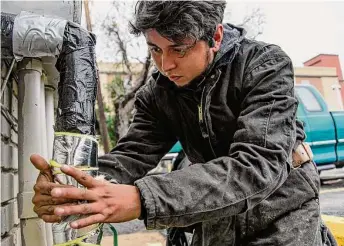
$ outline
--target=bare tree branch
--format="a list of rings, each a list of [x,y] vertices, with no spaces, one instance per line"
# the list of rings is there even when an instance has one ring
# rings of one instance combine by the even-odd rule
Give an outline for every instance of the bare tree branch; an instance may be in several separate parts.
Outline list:
[[[135,87],[131,92],[124,96],[124,98],[121,104],[122,104],[122,106],[127,104],[128,102],[129,101],[134,98],[137,91],[144,85],[147,80],[151,63],[151,57],[150,52],[148,52],[144,66],[142,74],[139,79],[139,81]]]
[[[241,23],[240,23],[237,25],[243,27],[248,30],[248,35],[251,39],[255,39],[260,35],[263,33],[263,27],[265,23],[265,16],[262,12],[260,8],[254,8],[256,9],[252,9],[251,13],[245,16]]]
[[[115,24],[111,27],[109,27],[108,31],[111,33],[113,33],[115,37],[117,45],[118,45],[119,51],[121,53],[122,57],[122,61],[128,71],[129,76],[131,81],[131,73],[132,75],[130,63],[128,59],[127,50],[127,49],[122,39],[116,24]]]

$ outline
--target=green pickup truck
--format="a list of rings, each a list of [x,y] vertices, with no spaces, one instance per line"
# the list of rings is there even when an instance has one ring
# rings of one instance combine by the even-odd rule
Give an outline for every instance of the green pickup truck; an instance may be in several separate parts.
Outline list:
[[[297,114],[298,119],[303,122],[306,135],[307,135],[306,142],[310,145],[314,155],[314,159],[319,171],[343,166],[344,162],[344,111],[330,112],[326,103],[317,89],[310,85],[297,85],[295,87],[296,95],[299,101],[299,104]]]

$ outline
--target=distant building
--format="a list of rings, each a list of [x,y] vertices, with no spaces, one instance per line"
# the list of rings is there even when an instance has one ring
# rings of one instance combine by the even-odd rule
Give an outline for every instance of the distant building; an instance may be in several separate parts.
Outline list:
[[[320,92],[324,98],[328,105],[331,111],[343,110],[344,84],[343,77],[338,55],[320,54],[309,60],[304,63],[304,67],[298,67],[294,68],[295,76],[295,84],[311,84],[317,88]]]
[[[113,109],[113,105],[114,103],[111,98],[111,89],[109,88],[111,85],[113,80],[117,77],[124,79],[128,76],[128,72],[123,63],[98,62],[99,75],[101,88],[104,102],[109,109],[111,110]],[[133,81],[134,84],[135,82],[135,78],[137,78],[143,69],[143,64],[139,63],[132,63],[130,64],[131,68],[131,71],[134,76]],[[126,85],[129,86],[131,85]]]

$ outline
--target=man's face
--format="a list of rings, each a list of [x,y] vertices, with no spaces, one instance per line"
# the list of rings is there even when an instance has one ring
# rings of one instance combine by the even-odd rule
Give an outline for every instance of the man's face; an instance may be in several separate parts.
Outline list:
[[[195,78],[202,74],[205,70],[212,59],[213,55],[209,48],[207,42],[201,40],[196,42],[189,40],[185,40],[181,43],[175,43],[170,41],[162,36],[154,29],[151,29],[145,32],[145,37],[153,59],[158,70],[172,81],[178,86],[181,87],[186,85]]]

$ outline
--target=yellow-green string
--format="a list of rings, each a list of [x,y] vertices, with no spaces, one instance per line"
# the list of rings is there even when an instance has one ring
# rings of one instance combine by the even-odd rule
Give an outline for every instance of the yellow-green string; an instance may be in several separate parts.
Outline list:
[[[90,167],[76,166],[72,166],[75,168],[82,171],[92,171],[92,170],[96,171],[99,169],[96,167]],[[49,163],[51,167],[57,168],[61,168],[63,164],[57,163],[56,161],[52,160],[51,159]],[[53,175],[57,174],[61,174],[62,172],[58,170],[54,170],[53,173]]]

